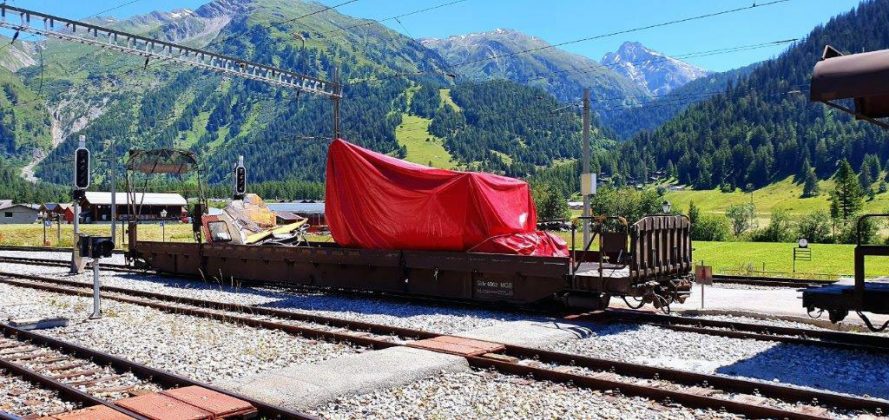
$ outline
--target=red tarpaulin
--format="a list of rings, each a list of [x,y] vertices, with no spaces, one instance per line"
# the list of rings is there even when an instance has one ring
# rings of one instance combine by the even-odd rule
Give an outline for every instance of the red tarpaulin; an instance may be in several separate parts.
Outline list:
[[[330,144],[327,161],[325,214],[333,239],[341,246],[376,249],[436,250],[490,252],[530,255],[567,256],[566,242],[554,236],[536,231],[536,211],[528,184],[520,180],[491,174],[460,172],[432,168],[407,162],[368,150],[338,139]]]

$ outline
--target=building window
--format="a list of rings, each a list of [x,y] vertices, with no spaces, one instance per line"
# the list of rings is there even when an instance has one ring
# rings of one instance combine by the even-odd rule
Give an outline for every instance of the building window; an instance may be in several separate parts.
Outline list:
[[[5,218],[12,218],[13,216],[13,212],[5,212],[4,215]]]

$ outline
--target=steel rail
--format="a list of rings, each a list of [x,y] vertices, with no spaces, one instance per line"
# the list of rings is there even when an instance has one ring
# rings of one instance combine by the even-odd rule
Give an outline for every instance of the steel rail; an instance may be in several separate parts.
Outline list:
[[[116,411],[138,419],[143,419],[147,420],[147,418],[117,405],[112,402],[91,395],[53,378],[43,375],[22,365],[5,360],[0,357],[0,369],[33,383],[43,388],[57,392],[62,400],[74,402],[82,404],[85,406],[104,406]],[[4,336],[13,338],[21,342],[26,342],[14,335],[12,336],[7,335],[4,330]],[[6,325],[0,323],[0,328]]]
[[[589,317],[593,320],[603,316],[607,321],[618,320],[649,323],[673,330],[733,338],[783,342],[797,344],[826,346],[853,350],[876,351],[885,352],[889,351],[889,337],[828,331],[812,330],[728,321],[702,319],[698,318],[694,319],[634,311],[609,310]],[[102,286],[106,291],[126,294],[154,299],[177,302],[220,310],[238,311],[308,322],[318,322],[337,326],[342,328],[366,330],[377,334],[392,335],[415,338],[432,338],[435,334],[426,332],[330,317],[311,315],[275,309],[218,302],[115,287]],[[0,275],[28,279],[61,285],[79,287],[89,287],[89,284],[37,276],[30,276],[0,271]],[[47,260],[54,264],[67,265],[64,261]],[[37,264],[44,264],[43,260],[37,260]],[[4,257],[0,257],[0,262],[6,261]]]
[[[827,403],[835,407],[857,410],[879,410],[889,413],[889,402],[866,398],[827,392],[811,390],[720,375],[706,374],[674,369],[569,354],[506,344],[505,354],[521,358],[537,360],[541,362],[582,367],[593,370],[609,372],[621,375],[645,379],[655,378],[692,386],[704,384],[715,385],[718,389],[731,392],[759,394],[786,401],[793,401],[809,403],[816,400],[820,403]]]
[[[836,283],[836,280],[820,280],[806,279],[784,278],[778,278],[747,276],[721,275],[713,275],[713,282],[720,284],[738,284],[758,286],[779,287],[815,287],[829,285]]]
[[[0,322],[0,334],[7,337],[15,337],[20,341],[26,340],[40,346],[54,349],[73,356],[89,360],[95,363],[111,366],[115,370],[123,372],[130,372],[138,378],[150,381],[156,384],[171,388],[186,386],[198,386],[230,396],[247,402],[257,408],[260,416],[275,418],[315,419],[316,417],[278,407],[204,383],[197,381],[162,370],[153,368],[102,352],[33,332],[23,330],[4,323]]]
[[[509,345],[505,345],[504,355],[562,365],[570,365],[639,378],[658,378],[685,385],[715,384],[719,390],[764,394],[783,400],[808,403],[814,401],[831,404],[836,407],[859,410],[879,409],[889,413],[889,402],[812,390],[808,390],[756,381],[649,366]],[[152,302],[108,294],[109,299],[152,307],[159,310],[232,322],[239,322],[255,327],[281,330],[290,333],[338,342],[342,341],[375,348],[393,347],[399,345],[374,338],[288,325],[264,319],[259,319],[236,315],[228,315],[206,309]],[[488,357],[466,357],[472,365],[479,368],[492,367],[508,374],[526,375],[531,374],[541,378],[563,382],[569,381],[585,387],[597,389],[621,389],[633,394],[655,399],[676,399],[675,392],[652,386],[634,384],[548,369],[523,365]],[[816,418],[820,417],[794,411],[761,406],[749,403],[699,395],[681,399],[691,405],[726,410],[755,417],[804,418]],[[60,293],[88,296],[91,292],[46,284],[41,285],[13,280],[0,279],[4,283]],[[440,335],[418,330],[408,330],[418,337]],[[16,275],[36,281],[37,276]],[[380,331],[395,327],[375,326]]]
[[[645,323],[674,330],[735,338],[775,341],[797,344],[826,346],[854,350],[860,350],[878,352],[889,352],[889,336],[806,329],[720,320],[682,317],[635,311],[609,309],[602,313],[589,318],[594,319],[599,316],[608,322],[617,321]]]
[[[479,368],[495,368],[502,372],[520,375],[533,375],[533,377],[560,383],[567,383],[587,388],[604,390],[617,389],[623,394],[641,397],[656,400],[676,402],[689,407],[724,410],[755,418],[804,419],[823,419],[827,417],[795,411],[753,404],[745,402],[697,394],[676,390],[671,390],[645,385],[628,383],[622,381],[568,373],[549,369],[520,365],[500,360],[475,356],[470,356],[466,358],[472,366]]]
[[[69,247],[59,247],[37,246],[16,246],[0,245],[0,251],[12,251],[35,252],[65,252],[70,253],[73,249]],[[125,251],[116,249],[112,251],[115,254],[124,254]]]

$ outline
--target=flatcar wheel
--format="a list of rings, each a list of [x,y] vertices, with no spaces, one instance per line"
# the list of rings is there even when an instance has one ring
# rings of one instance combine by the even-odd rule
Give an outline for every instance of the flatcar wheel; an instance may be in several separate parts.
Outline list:
[[[828,311],[829,316],[829,320],[833,323],[837,323],[843,320],[848,314],[848,310],[833,309]]]
[[[807,314],[810,318],[815,319],[819,319],[822,315],[824,311],[823,309],[817,309],[817,314],[815,308],[809,307],[811,308],[807,308]]]

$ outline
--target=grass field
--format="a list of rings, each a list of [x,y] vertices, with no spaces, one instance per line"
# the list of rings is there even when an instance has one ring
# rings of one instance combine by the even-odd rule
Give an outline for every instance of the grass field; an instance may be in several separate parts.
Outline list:
[[[719,242],[698,242],[693,243],[693,257],[696,264],[712,265],[715,274],[757,274],[764,269],[766,276],[812,278],[834,278],[842,276],[852,276],[854,269],[853,255],[854,245],[836,244],[811,244],[811,261],[797,261],[796,273],[792,273],[793,263],[793,248],[797,245],[790,243]],[[865,263],[867,277],[889,277],[889,257],[871,257]]]
[[[760,275],[772,277],[791,277],[825,279],[833,279],[843,276],[851,276],[854,270],[853,253],[854,245],[836,244],[811,244],[811,261],[797,261],[796,272],[793,272],[793,249],[796,243],[715,242],[694,241],[693,246],[693,254],[694,263],[712,266],[715,274],[739,274]],[[889,257],[867,259],[866,264],[866,274],[870,277],[889,277]],[[556,232],[571,247],[571,232]],[[578,231],[576,248],[581,248],[581,235]],[[595,241],[591,249],[598,249]]]
[[[789,243],[717,242],[699,242],[694,242],[693,258],[696,264],[712,265],[716,274],[743,274],[808,278],[835,278],[841,276],[851,276],[853,269],[853,245],[831,244],[811,244],[812,261],[798,261],[796,273],[792,273],[792,255],[795,244]],[[0,225],[0,246],[42,246],[43,230],[41,224],[27,225]],[[192,242],[191,226],[187,224],[168,224],[165,229],[166,241]],[[867,260],[867,276],[872,277],[889,277],[889,257],[875,258]],[[62,225],[62,241],[58,244],[55,225],[47,231],[49,246],[70,247],[72,243],[73,229],[72,225]],[[161,241],[162,228],[158,225],[147,224],[139,226],[139,237],[144,240]],[[110,235],[110,225],[81,225],[82,233],[90,235]],[[329,235],[309,235],[308,239],[312,241],[333,241]],[[557,234],[570,244],[570,232],[560,232]],[[117,240],[117,247],[122,249],[121,241]],[[580,239],[578,232],[578,248]]]
[[[0,245],[7,246],[43,246],[43,226],[38,224],[30,225],[0,225]],[[167,241],[182,242],[193,242],[193,238],[190,224],[169,223],[162,229],[160,225],[152,224],[140,225],[138,232],[141,239],[153,241],[161,241],[163,232]],[[47,229],[47,241],[49,246],[58,247],[71,247],[73,242],[73,225],[61,225],[61,243],[58,239],[58,226],[54,225]],[[85,235],[104,236],[110,236],[110,225],[81,225],[81,233]],[[123,245],[120,239],[121,232],[119,224],[116,243],[117,249],[123,249]]]
[[[752,199],[762,224],[763,219],[766,223],[773,209],[784,209],[792,215],[804,215],[818,210],[829,211],[828,193],[835,186],[832,180],[819,181],[819,187],[822,194],[811,198],[801,198],[802,192],[802,185],[793,183],[792,177],[754,191],[752,195]],[[751,199],[751,194],[737,190],[731,193],[723,193],[718,190],[705,190],[701,191],[671,191],[666,194],[666,198],[673,204],[673,208],[683,212],[687,211],[690,200],[694,201],[703,213],[716,214],[724,214],[726,209],[731,205],[749,203]],[[889,209],[889,193],[876,194],[873,201],[865,201],[864,210],[868,212],[883,212]]]
[[[428,127],[432,120],[404,113],[402,116],[402,124],[396,127],[396,138],[398,143],[405,146],[407,150],[406,160],[423,165],[430,165],[437,168],[441,168],[450,169],[454,167],[454,163],[449,153],[444,147],[442,139],[434,136],[428,132]]]

